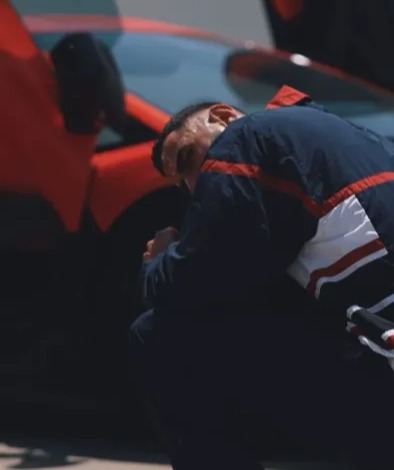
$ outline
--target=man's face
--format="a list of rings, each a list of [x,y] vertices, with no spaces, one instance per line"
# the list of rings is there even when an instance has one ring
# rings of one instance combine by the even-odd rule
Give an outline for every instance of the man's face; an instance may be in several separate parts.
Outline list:
[[[185,182],[191,192],[193,192],[204,161],[209,148],[213,142],[226,128],[232,121],[244,115],[232,107],[224,104],[219,104],[196,113],[188,118],[181,128],[169,134],[164,143],[162,156],[164,172],[166,176],[173,177]]]

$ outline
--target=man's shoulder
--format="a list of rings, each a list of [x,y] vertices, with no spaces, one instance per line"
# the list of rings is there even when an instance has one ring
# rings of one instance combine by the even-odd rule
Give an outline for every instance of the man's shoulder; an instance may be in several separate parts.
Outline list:
[[[263,110],[248,114],[231,122],[227,127],[216,139],[212,144],[211,149],[225,148],[228,149],[238,142],[244,137],[248,130],[260,125],[263,123],[268,121],[272,111],[263,109]]]
[[[337,115],[318,107],[308,106],[289,106],[286,107],[263,111],[249,115],[246,124],[249,129],[257,135],[281,142],[300,141],[307,139],[312,145],[314,141],[318,145],[325,141],[331,141],[336,138],[348,141],[356,139],[358,141],[366,139],[368,132]]]
[[[270,109],[264,109],[249,114],[231,123],[223,134],[224,140],[236,139],[249,130],[255,130],[262,131],[271,127],[280,126],[284,126],[298,122],[300,126],[306,125],[310,122],[331,120],[344,121],[339,117],[327,112],[321,108],[316,106],[287,106],[282,108]]]
[[[312,129],[317,139],[319,138],[328,137],[332,138],[332,134],[335,130],[348,132],[356,129],[345,120],[318,107],[312,106],[288,106],[286,107],[271,109],[264,109],[247,115],[232,122],[214,142],[211,147],[210,153],[215,155],[222,154],[229,154],[236,146],[240,146],[244,140],[249,142],[254,139],[266,138],[282,140],[283,136],[287,136],[290,140],[294,139],[298,140],[306,135],[310,137]]]
[[[316,106],[285,106],[280,108],[270,109],[266,109],[247,115],[244,124],[252,127],[264,123],[285,123],[291,120],[297,119],[303,121],[311,119],[330,119],[333,115],[321,108]]]

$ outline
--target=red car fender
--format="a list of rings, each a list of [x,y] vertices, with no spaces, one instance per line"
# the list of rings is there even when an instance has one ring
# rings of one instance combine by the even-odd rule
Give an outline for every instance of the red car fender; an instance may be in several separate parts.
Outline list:
[[[0,115],[1,138],[0,143],[0,190],[26,194],[32,193],[40,195],[52,205],[69,231],[75,231],[79,228],[82,209],[85,202],[91,171],[89,162],[94,150],[95,136],[77,136],[69,134],[64,127],[61,113],[58,104],[58,91],[52,67],[50,63],[36,47],[21,20],[8,0],[1,0],[0,6],[0,100],[2,107]]]
[[[171,119],[169,115],[158,108],[145,101],[139,97],[128,92],[125,97],[125,104],[127,113],[131,116],[137,119],[147,126],[158,133],[160,133],[169,119]]]
[[[93,178],[89,201],[89,207],[101,231],[107,231],[118,217],[129,207],[144,197],[156,191],[173,185],[175,181],[163,177],[153,166],[150,158],[153,142],[151,142],[95,155],[92,160]]]
[[[89,197],[89,207],[100,229],[104,231],[108,230],[116,219],[128,208],[144,197],[159,190],[173,185],[175,181],[163,177],[153,166],[151,160],[151,153],[153,142],[149,142],[133,146],[101,153],[94,156],[92,161],[93,177]],[[127,113],[155,131],[159,134],[170,117],[164,112],[135,95],[128,93],[125,98]]]

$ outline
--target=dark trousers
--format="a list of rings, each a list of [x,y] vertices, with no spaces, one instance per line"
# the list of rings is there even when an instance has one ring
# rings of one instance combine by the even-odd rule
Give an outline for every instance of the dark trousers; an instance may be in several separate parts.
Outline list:
[[[394,376],[384,359],[373,357],[352,343],[346,350],[342,323],[320,321],[320,312],[312,312],[309,304],[285,307],[279,303],[264,312],[251,306],[241,311],[232,306],[207,312],[166,312],[157,310],[144,313],[131,327],[131,344],[133,360],[138,364],[142,381],[146,391],[158,414],[162,429],[168,438],[168,448],[173,467],[177,470],[217,469],[230,470],[252,470],[260,468],[258,461],[268,457],[269,447],[273,445],[271,427],[282,437],[274,448],[284,459],[289,449],[296,447],[307,457],[348,455],[363,468],[377,468],[378,459],[389,458],[393,434],[377,428],[379,421],[389,419],[391,404],[385,400],[393,396]],[[386,413],[382,419],[379,415],[384,409]],[[386,463],[382,459],[379,469]]]

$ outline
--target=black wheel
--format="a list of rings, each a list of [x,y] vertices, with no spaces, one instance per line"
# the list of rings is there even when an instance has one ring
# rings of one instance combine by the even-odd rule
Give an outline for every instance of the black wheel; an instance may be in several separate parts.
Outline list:
[[[184,193],[178,187],[172,187],[148,196],[122,214],[103,239],[103,243],[100,249],[100,269],[95,275],[101,276],[101,280],[96,278],[97,284],[102,286],[102,293],[106,292],[106,296],[110,295],[109,304],[113,313],[115,312],[129,324],[140,312],[141,307],[138,278],[142,263],[142,257],[147,241],[153,238],[157,231],[169,226],[180,228],[188,202]]]
[[[173,187],[149,196],[123,213],[95,247],[95,253],[92,257],[88,295],[90,326],[89,335],[95,335],[94,345],[89,352],[89,372],[96,380],[89,379],[90,383],[105,398],[113,403],[115,414],[121,413],[123,420],[128,414],[136,424],[139,421],[137,415],[141,414],[143,406],[139,398],[131,399],[137,392],[134,384],[135,380],[130,364],[128,331],[131,324],[142,310],[141,295],[139,291],[139,274],[142,263],[142,257],[147,241],[153,237],[157,231],[169,226],[179,228],[187,206],[188,200],[178,188]],[[145,422],[140,426],[147,427]]]

